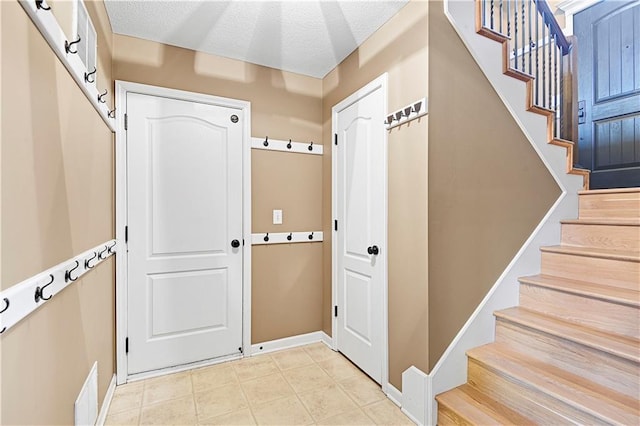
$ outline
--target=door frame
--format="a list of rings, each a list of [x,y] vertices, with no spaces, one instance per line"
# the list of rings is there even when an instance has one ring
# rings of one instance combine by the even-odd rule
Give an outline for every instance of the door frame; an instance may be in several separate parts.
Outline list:
[[[243,354],[231,356],[235,358],[251,355],[251,102],[245,101],[125,81],[115,80],[116,119],[115,126],[115,181],[116,239],[119,243],[116,255],[116,294],[115,298],[116,310],[116,373],[118,385],[126,383],[130,377],[128,373],[128,362],[125,350],[125,340],[127,336],[128,316],[128,270],[127,247],[124,243],[127,212],[127,158],[126,141],[127,137],[125,127],[126,99],[128,92],[239,109],[243,112],[244,120],[242,135],[243,216],[242,221],[243,255],[242,278],[242,332]],[[206,361],[130,376],[137,378],[147,377],[185,369],[198,365],[205,365],[228,359],[218,358],[214,361]]]
[[[384,260],[381,265],[383,269],[382,320],[383,324],[382,337],[382,362],[381,385],[383,393],[388,394],[389,390],[388,333],[388,257],[387,253],[388,247],[388,133],[385,128],[383,136],[384,151],[383,156],[384,160],[383,177],[385,184],[382,189],[385,208],[383,209],[384,227],[383,237],[381,244],[385,251]],[[388,72],[380,76],[332,107],[332,138],[337,132],[337,123],[338,113],[362,99],[375,90],[381,88],[383,97],[383,116],[386,117],[388,108]],[[332,279],[332,307],[337,307],[337,293],[338,277],[337,260],[338,256],[337,249],[337,232],[332,223]],[[337,205],[337,146],[332,139],[332,218],[336,220],[338,216]],[[332,348],[338,351],[338,343],[337,330],[338,326],[336,316],[332,313]]]

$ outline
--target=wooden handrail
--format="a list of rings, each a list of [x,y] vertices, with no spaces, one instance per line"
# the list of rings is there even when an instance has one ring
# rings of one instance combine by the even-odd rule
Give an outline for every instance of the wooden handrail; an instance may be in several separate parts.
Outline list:
[[[549,28],[550,32],[558,47],[561,51],[563,56],[567,55],[571,49],[571,44],[564,34],[557,21],[546,0],[535,0],[536,8]]]

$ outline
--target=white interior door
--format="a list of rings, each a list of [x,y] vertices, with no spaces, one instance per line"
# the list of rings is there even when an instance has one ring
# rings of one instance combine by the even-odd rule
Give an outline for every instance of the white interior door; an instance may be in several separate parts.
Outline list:
[[[386,260],[386,137],[384,126],[386,103],[386,85],[374,82],[334,108],[334,129],[337,136],[335,177],[337,228],[336,235],[337,291],[337,349],[380,384],[383,376],[383,336],[385,324]]]
[[[206,104],[133,93],[127,93],[128,130],[127,135],[128,264],[128,374],[134,374],[239,353],[242,343],[242,138],[243,117],[241,110]]]

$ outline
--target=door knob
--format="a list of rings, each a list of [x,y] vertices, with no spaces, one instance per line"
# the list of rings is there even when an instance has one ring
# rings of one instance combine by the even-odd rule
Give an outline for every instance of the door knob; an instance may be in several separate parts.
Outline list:
[[[367,250],[368,254],[373,255],[378,255],[379,253],[379,248],[375,245],[368,247]]]
[[[235,239],[231,242],[231,246],[234,248],[238,248],[240,245],[240,244],[239,240]]]

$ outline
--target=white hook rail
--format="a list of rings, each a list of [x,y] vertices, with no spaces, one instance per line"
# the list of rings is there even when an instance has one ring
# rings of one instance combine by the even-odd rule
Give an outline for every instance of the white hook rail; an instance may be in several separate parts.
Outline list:
[[[86,81],[84,74],[90,72],[85,67],[78,55],[67,52],[65,48],[65,42],[71,42],[67,38],[51,10],[43,8],[38,8],[36,0],[19,0],[20,4],[26,12],[50,46],[52,50],[58,57],[97,112],[112,132],[115,132],[114,118],[115,114],[114,110],[109,110],[107,105],[99,100],[99,92],[93,80]]]
[[[312,142],[296,142],[289,140],[288,141],[271,139],[267,137],[260,138],[258,137],[252,137],[252,149],[272,150],[286,152],[290,152],[306,154],[323,155],[323,146]]]
[[[283,244],[296,243],[323,242],[323,231],[309,231],[307,232],[295,232],[273,233],[252,233],[252,239],[251,244],[254,245]]]
[[[0,292],[0,334],[4,332],[37,309],[73,282],[114,254],[117,247],[117,240],[110,240],[53,267]]]
[[[392,113],[388,114],[384,123],[387,130],[391,130],[391,129],[421,117],[428,114],[428,99],[425,97],[414,102]]]

